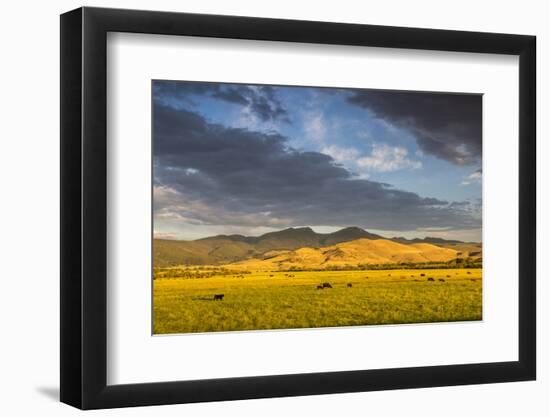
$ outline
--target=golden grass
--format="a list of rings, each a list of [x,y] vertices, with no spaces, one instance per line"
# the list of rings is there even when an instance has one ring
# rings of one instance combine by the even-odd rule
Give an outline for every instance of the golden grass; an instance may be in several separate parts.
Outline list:
[[[482,269],[430,269],[416,270],[269,272],[257,271],[244,275],[214,276],[210,278],[192,279],[155,279],[154,284],[154,334],[321,327],[482,320]],[[318,290],[317,285],[328,281],[333,288]],[[213,301],[214,294],[224,294],[224,301]]]
[[[329,267],[343,267],[361,264],[385,264],[434,262],[446,262],[457,258],[457,251],[452,249],[444,248],[425,243],[409,244],[403,244],[383,239],[372,240],[368,239],[359,239],[341,243],[335,245],[321,248],[312,248],[306,247],[290,251],[280,251],[272,256],[264,259],[252,258],[225,265],[225,267],[240,270],[247,270],[264,271],[289,269],[293,267],[300,269],[323,269]]]

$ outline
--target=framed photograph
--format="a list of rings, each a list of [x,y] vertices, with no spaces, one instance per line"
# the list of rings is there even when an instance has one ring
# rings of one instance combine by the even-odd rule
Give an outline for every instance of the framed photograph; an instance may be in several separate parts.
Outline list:
[[[61,15],[61,402],[88,409],[534,380],[536,373],[535,37],[530,36],[226,16],[93,8],[83,8]]]

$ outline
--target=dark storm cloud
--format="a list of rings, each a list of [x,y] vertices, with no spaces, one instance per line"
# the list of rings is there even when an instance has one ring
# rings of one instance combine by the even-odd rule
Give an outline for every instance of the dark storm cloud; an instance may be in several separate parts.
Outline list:
[[[268,86],[255,86],[232,84],[189,82],[155,81],[153,87],[154,98],[162,102],[168,103],[172,100],[193,103],[193,95],[209,96],[215,98],[231,103],[248,107],[252,113],[264,122],[278,120],[289,122],[288,113],[281,103],[272,87]]]
[[[418,145],[424,152],[458,165],[470,165],[480,162],[482,150],[482,99],[481,95],[423,93],[367,90],[355,91],[348,99],[349,103],[368,109],[378,117],[390,123],[410,131],[416,138]]]
[[[452,202],[449,206],[455,208],[453,207],[459,208],[468,207],[470,206],[470,202],[468,201],[463,201],[459,202]]]
[[[184,220],[191,223],[261,226],[333,225],[338,226],[354,225],[369,228],[392,230],[410,230],[422,227],[443,227],[462,228],[479,227],[479,221],[446,202],[433,198],[424,198],[414,193],[395,189],[387,184],[356,178],[345,168],[337,165],[330,156],[316,152],[304,152],[289,147],[286,138],[280,135],[255,132],[246,129],[230,128],[208,122],[201,116],[193,112],[156,105],[154,111],[154,126],[155,184],[159,193],[155,200],[155,214]]]

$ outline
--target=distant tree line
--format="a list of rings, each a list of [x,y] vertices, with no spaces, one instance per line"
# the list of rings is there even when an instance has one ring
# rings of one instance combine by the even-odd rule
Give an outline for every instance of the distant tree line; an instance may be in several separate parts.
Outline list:
[[[463,268],[476,269],[482,268],[482,261],[478,259],[466,259],[458,258],[445,262],[404,263],[395,263],[389,264],[385,263],[381,264],[361,264],[353,265],[349,264],[345,265],[333,265],[322,268],[305,268],[293,266],[288,269],[291,271],[332,271],[355,270],[385,270],[408,269],[459,269]]]
[[[460,268],[477,269],[482,268],[482,260],[478,258],[458,258],[445,262],[402,263],[362,264],[334,265],[323,268],[311,268],[292,266],[285,271],[352,271],[411,269],[456,269]],[[236,270],[231,270],[223,267],[205,266],[199,266],[195,267],[184,267],[178,268],[174,267],[158,268],[153,269],[153,279],[164,278],[182,278],[191,279],[208,278],[216,276],[233,276],[238,277],[244,274],[250,274],[252,271]]]
[[[190,279],[205,278],[209,278],[215,276],[224,276],[250,274],[250,271],[235,271],[220,267],[211,267],[202,266],[194,268],[154,268],[153,273],[153,279],[164,278],[186,278]]]

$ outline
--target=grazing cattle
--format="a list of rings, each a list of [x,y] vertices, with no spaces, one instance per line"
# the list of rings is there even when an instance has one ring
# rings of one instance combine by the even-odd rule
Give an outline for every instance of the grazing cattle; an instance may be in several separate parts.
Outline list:
[[[421,273],[420,276],[423,277],[426,275],[423,273]]]
[[[434,278],[430,277],[426,280],[429,281],[433,281],[431,282],[435,281]]]
[[[321,285],[317,285],[317,290],[323,290],[324,287]]]
[[[448,278],[452,277],[450,275],[446,275],[447,279]]]
[[[473,282],[477,281],[475,279],[471,279],[472,283]]]
[[[330,283],[326,282],[322,284],[323,288],[333,288]]]
[[[224,294],[214,294],[213,300],[223,300],[224,296]]]
[[[441,278],[439,278],[440,283],[441,282],[445,282],[445,279]]]
[[[272,275],[268,275],[271,277],[275,276],[271,274]]]
[[[347,287],[350,288],[354,287],[353,286],[352,283],[347,283]]]
[[[392,274],[388,274],[388,277],[392,276],[390,275]]]
[[[467,274],[471,274],[471,272],[469,271],[467,271]]]

